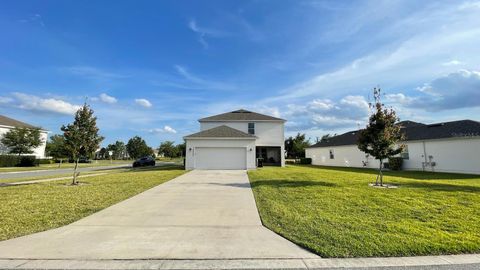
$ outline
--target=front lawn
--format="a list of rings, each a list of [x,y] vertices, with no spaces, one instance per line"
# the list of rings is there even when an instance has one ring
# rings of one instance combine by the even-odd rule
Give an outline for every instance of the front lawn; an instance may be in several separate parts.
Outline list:
[[[3,240],[66,225],[123,200],[178,176],[186,172],[180,167],[176,166],[135,169],[99,176],[95,176],[78,180],[84,184],[77,186],[69,186],[70,180],[49,182],[22,186],[0,187],[0,240]]]
[[[305,166],[289,166],[284,168],[267,167],[249,172],[250,180],[261,217],[265,226],[296,243],[325,257],[406,256],[469,253],[480,253],[480,176],[453,174],[414,172],[388,172],[384,178],[385,183],[398,185],[399,189],[381,189],[369,187],[368,184],[375,180],[376,171],[365,169],[360,169]]]
[[[27,167],[0,167],[0,173],[13,172],[33,171],[42,170],[48,170],[65,169],[74,168],[75,164],[66,162],[61,164],[57,163],[51,164],[40,164],[39,166]],[[95,160],[90,163],[79,163],[77,167],[81,168],[93,167],[108,166],[130,165],[134,162],[131,160],[112,160],[114,161],[106,160]]]

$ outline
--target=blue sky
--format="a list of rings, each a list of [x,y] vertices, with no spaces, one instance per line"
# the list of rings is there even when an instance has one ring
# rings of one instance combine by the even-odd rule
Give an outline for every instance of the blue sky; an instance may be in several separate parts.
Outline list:
[[[328,133],[339,133],[365,125],[368,114],[368,100],[373,87],[380,86],[385,93],[384,101],[395,108],[401,118],[429,123],[462,119],[480,120],[480,1],[294,1],[1,1],[0,9],[0,113],[50,130],[52,134],[59,133],[60,125],[72,122],[72,112],[87,99],[96,113],[101,132],[106,138],[104,144],[140,135],[153,147],[165,140],[182,141],[182,137],[199,129],[197,119],[214,114],[244,108],[288,119],[286,136],[301,132],[312,138]]]

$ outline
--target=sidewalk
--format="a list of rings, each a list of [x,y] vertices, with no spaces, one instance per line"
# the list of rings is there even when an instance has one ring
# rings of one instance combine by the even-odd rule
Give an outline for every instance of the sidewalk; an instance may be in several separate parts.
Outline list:
[[[202,260],[113,260],[14,260],[4,259],[0,260],[0,269],[18,269],[22,270],[31,269],[41,269],[94,270],[110,269],[114,270],[133,269],[171,269],[186,270],[229,269],[233,270],[254,269],[285,269],[289,270],[298,269],[312,269],[327,270],[331,269],[386,270],[431,270],[435,269],[442,270],[461,270],[480,269],[480,255],[474,254],[470,255],[455,255],[411,257],[367,258],[335,259],[266,259]]]

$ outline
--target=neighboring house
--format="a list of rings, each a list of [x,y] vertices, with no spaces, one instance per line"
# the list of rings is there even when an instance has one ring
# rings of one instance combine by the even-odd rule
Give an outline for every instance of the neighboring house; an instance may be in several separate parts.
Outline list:
[[[186,169],[253,169],[257,167],[257,158],[263,158],[263,165],[284,166],[285,162],[284,157],[284,126],[285,120],[270,116],[244,110],[239,110],[230,112],[200,119],[200,132],[183,137],[186,142]]]
[[[16,127],[35,128],[37,127],[31,125],[11,118],[1,115],[0,116],[0,139],[6,133],[10,130]],[[48,131],[41,129],[40,134],[43,143],[38,147],[32,150],[35,151],[29,155],[34,155],[38,158],[45,158],[45,152],[46,142],[48,138]],[[8,148],[0,144],[0,154],[8,154]]]
[[[403,165],[403,169],[408,170],[418,170],[448,172],[480,174],[480,122],[469,120],[462,120],[450,122],[431,124],[425,124],[408,121],[404,121],[399,123],[402,127],[402,132],[404,132],[406,139],[403,143],[406,147],[404,151],[400,156],[404,158]],[[306,157],[312,158],[312,164],[317,165],[333,166],[378,168],[379,161],[359,150],[357,144],[359,131],[353,131],[326,139],[306,149]]]

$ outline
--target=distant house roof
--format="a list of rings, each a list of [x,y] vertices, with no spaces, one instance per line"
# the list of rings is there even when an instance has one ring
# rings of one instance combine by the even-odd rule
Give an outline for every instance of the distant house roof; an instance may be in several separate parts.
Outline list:
[[[407,121],[399,122],[405,135],[406,139],[405,141],[426,140],[451,138],[466,137],[480,137],[480,122],[469,120],[458,120],[460,121],[444,122],[443,123],[427,124],[419,123],[411,121]],[[326,139],[311,146],[310,148],[335,146],[350,145],[355,145],[357,142],[359,134],[359,130],[355,131],[352,131]]]
[[[0,116],[0,125],[2,126],[15,127],[32,128],[36,128],[36,127],[31,125],[14,119],[1,115]]]
[[[183,138],[240,138],[253,139],[257,138],[254,135],[248,134],[236,129],[224,125],[216,127],[186,136]]]
[[[270,116],[262,114],[241,109],[234,111],[225,113],[199,119],[199,122],[205,122],[228,121],[280,121],[285,122],[285,120],[283,119]]]

